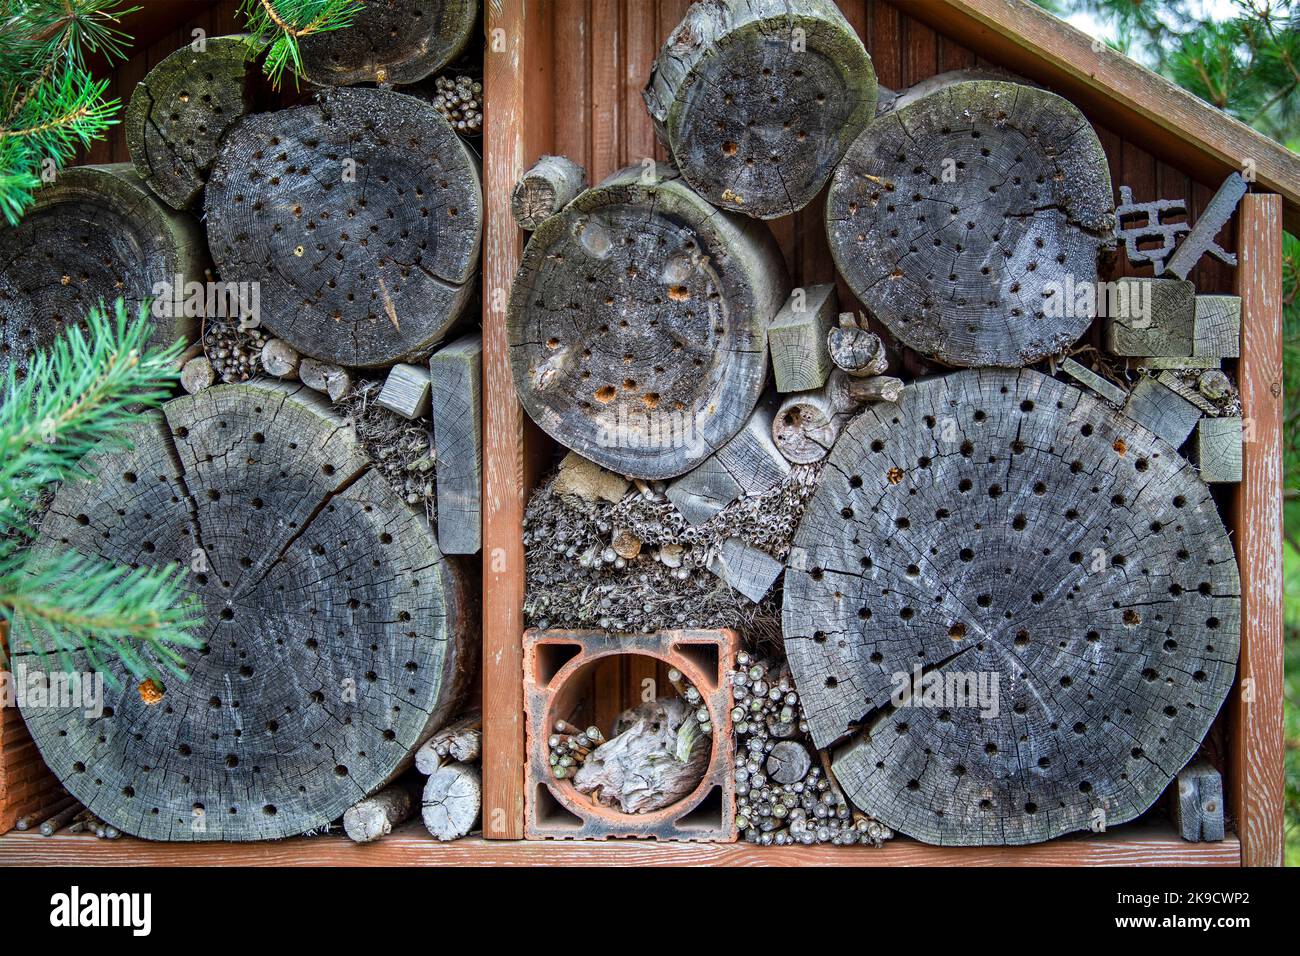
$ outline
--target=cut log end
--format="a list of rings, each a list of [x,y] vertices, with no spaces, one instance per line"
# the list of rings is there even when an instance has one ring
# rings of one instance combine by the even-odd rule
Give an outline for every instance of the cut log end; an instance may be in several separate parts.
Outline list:
[[[305,36],[300,42],[304,70],[310,82],[327,86],[346,86],[359,83],[398,84],[415,83],[442,69],[458,57],[468,44],[478,13],[478,0],[367,0],[355,13],[351,25],[343,29]]]
[[[479,821],[481,810],[482,788],[480,772],[477,767],[465,763],[451,762],[438,767],[429,778],[424,788],[422,800],[422,818],[429,833],[441,841],[451,841],[468,835]]]
[[[533,231],[546,219],[558,212],[587,187],[587,174],[582,166],[563,156],[543,156],[515,185],[511,194],[511,212],[515,221],[522,229]]]

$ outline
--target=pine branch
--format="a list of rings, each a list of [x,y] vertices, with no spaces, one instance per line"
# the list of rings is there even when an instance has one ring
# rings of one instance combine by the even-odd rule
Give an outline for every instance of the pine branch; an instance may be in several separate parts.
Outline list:
[[[243,0],[240,11],[246,20],[251,45],[258,51],[267,50],[264,71],[278,89],[286,69],[292,73],[296,82],[304,76],[299,41],[308,36],[349,27],[363,5],[363,0]]]

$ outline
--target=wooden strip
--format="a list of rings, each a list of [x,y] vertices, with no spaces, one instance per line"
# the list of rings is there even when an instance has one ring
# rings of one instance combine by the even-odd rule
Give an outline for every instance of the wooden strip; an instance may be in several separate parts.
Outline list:
[[[591,161],[591,129],[588,120],[590,105],[590,9],[586,0],[563,0],[547,8],[554,21],[553,47],[564,52],[547,68],[553,70],[553,89],[538,94],[544,101],[549,100],[554,116],[554,150],[587,168],[589,183],[594,183]],[[527,157],[530,164],[539,157]]]
[[[632,3],[624,9],[626,41],[623,78],[623,165],[638,163],[644,158],[654,158],[657,141],[652,121],[641,95],[650,74],[652,62],[659,49],[660,41],[657,35],[657,25],[653,3]]]
[[[897,8],[884,0],[874,0],[869,10],[870,18],[868,51],[872,57],[879,84],[897,92],[904,82],[900,50],[900,15]]]
[[[618,0],[592,0],[591,19],[591,162],[588,168],[590,182],[596,184],[621,167],[621,116],[623,111],[620,61],[622,53],[621,4]]]
[[[1233,697],[1230,793],[1245,865],[1281,865],[1283,850],[1283,655],[1281,501],[1282,463],[1282,358],[1281,279],[1282,201],[1278,195],[1246,195],[1238,212],[1238,246],[1237,291],[1242,301],[1242,342],[1238,376],[1247,441],[1243,449],[1243,479],[1236,493],[1238,562],[1242,580],[1242,639],[1238,690]]]
[[[444,554],[477,554],[481,546],[482,418],[482,340],[479,334],[464,337],[435,353],[430,360],[430,376],[432,380],[431,417],[437,465],[437,517],[439,545]]]

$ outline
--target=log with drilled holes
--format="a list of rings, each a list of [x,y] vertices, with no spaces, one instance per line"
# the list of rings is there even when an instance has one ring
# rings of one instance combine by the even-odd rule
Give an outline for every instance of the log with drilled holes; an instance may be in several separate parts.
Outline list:
[[[544,431],[583,456],[619,474],[646,479],[670,478],[688,471],[739,431],[756,405],[767,376],[766,328],[788,295],[788,276],[778,247],[766,224],[713,209],[665,166],[652,171],[636,166],[621,170],[542,223],[528,243],[510,297],[507,320],[513,378],[523,406]]]
[[[252,840],[289,836],[327,823],[397,776],[421,742],[452,714],[476,662],[462,571],[441,555],[427,521],[398,499],[365,456],[356,436],[319,395],[302,385],[221,385],[169,403],[131,429],[132,451],[94,451],[87,463],[97,477],[63,485],[43,524],[36,550],[65,548],[138,566],[185,565],[184,583],[201,608],[200,647],[181,651],[188,680],[165,680],[161,700],[149,703],[117,663],[108,665],[122,689],[109,691],[102,718],[86,719],[81,709],[25,709],[23,715],[49,767],[98,816],[128,833],[163,840]],[[73,666],[86,669],[85,654],[75,652]]]
[[[793,214],[816,197],[851,143],[876,114],[877,82],[871,60],[857,35],[833,0],[710,0],[694,4],[664,44],[643,95],[659,136],[686,180],[715,206],[766,219]]]
[[[208,260],[201,230],[191,216],[171,210],[152,196],[129,164],[76,167],[60,171],[56,181],[41,188],[30,211],[16,227],[0,226],[0,364],[15,363],[20,376],[25,374],[32,351],[46,347],[68,326],[82,322],[87,311],[98,302],[124,298],[132,315],[145,300],[159,295],[150,343],[157,348],[196,334],[196,320],[175,308],[171,288],[179,274],[183,282],[201,281]]]
[[[124,116],[124,131],[134,167],[153,191],[173,208],[182,209],[194,205],[204,187],[222,135],[253,107],[253,82],[258,70],[245,35],[206,38],[199,50],[188,44],[163,59],[136,86]]]
[[[301,354],[344,366],[380,367],[399,361],[420,362],[446,335],[469,305],[478,266],[482,204],[476,159],[432,106],[414,97],[382,90],[339,89],[314,104],[245,118],[226,135],[205,194],[207,229],[213,256],[225,280],[260,281],[262,322]]]
[[[1231,687],[1240,644],[1240,585],[1232,547],[1208,489],[1177,451],[1094,396],[1033,371],[980,370],[927,380],[907,387],[898,405],[871,406],[849,425],[835,447],[794,539],[785,581],[783,620],[785,646],[815,744],[836,745],[833,770],[857,808],[909,835],[934,844],[1022,844],[1132,819],[1147,809],[1195,752]]]
[[[367,0],[358,10],[348,28],[305,36],[300,42],[304,71],[311,82],[323,85],[340,86],[362,83],[411,84],[419,81],[444,68],[464,50],[472,34],[478,12],[478,0]]]
[[[1091,323],[1090,310],[1078,307],[1074,291],[1097,281],[1098,256],[1111,240],[1114,212],[1107,161],[1096,134],[1078,109],[1055,94],[1011,82],[960,80],[939,84],[874,121],[851,147],[831,181],[825,210],[829,240],[838,268],[857,296],[904,344],[923,354],[957,366],[1021,366],[1057,353],[1075,341]]]

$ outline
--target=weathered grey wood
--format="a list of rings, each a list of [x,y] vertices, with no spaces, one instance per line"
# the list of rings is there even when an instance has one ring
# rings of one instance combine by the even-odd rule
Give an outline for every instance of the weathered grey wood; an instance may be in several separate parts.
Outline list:
[[[547,218],[559,211],[588,186],[587,175],[585,168],[564,156],[544,155],[530,168],[513,187],[511,195],[511,212],[517,226],[532,232]]]
[[[283,379],[298,379],[298,369],[301,357],[293,347],[283,340],[279,339],[269,339],[264,345],[260,354],[260,359],[263,370],[268,374]]]
[[[366,843],[375,841],[389,834],[395,826],[409,818],[419,804],[421,790],[419,786],[405,780],[385,788],[350,808],[343,814],[343,828],[348,837],[355,843]]]
[[[482,420],[481,416],[482,338],[476,334],[461,339],[438,351],[429,361],[433,387],[431,407],[437,483],[438,535],[441,548],[448,554],[474,554],[480,550],[482,538]]]
[[[383,90],[337,89],[309,105],[244,118],[226,134],[205,193],[206,224],[212,254],[222,275],[261,283],[262,324],[306,356],[345,366],[377,367],[400,361],[422,361],[465,313],[474,291],[482,223],[482,200],[476,159],[437,111],[421,99]]]
[[[659,52],[643,95],[659,137],[687,181],[715,206],[769,220],[795,212],[815,198],[854,139],[875,115],[877,84],[872,62],[862,43],[833,0],[706,0],[692,5]]]
[[[1199,409],[1202,413],[1212,415],[1218,413],[1218,406],[1200,391],[1197,379],[1184,379],[1174,370],[1162,370],[1156,377],[1157,381]],[[1223,372],[1217,372],[1216,375],[1222,376]]]
[[[1195,751],[1232,686],[1239,646],[1240,586],[1232,545],[1209,490],[1192,467],[1165,444],[1083,390],[1035,372],[990,369],[957,373],[909,385],[897,405],[867,407],[840,436],[795,536],[782,594],[785,648],[815,746],[834,746],[834,775],[858,809],[915,838],[939,844],[1021,844],[1130,820],[1146,810]]]
[[[1122,388],[1089,369],[1073,359],[1066,357],[1061,364],[1061,370],[1066,374],[1099,395],[1117,406],[1122,406],[1127,398],[1127,392]]]
[[[481,712],[476,710],[457,719],[438,731],[427,740],[416,753],[414,763],[420,773],[431,775],[444,763],[451,761],[470,764],[481,758],[482,722]]]
[[[184,566],[181,581],[202,614],[198,647],[179,651],[188,680],[164,679],[162,700],[147,704],[118,661],[105,662],[119,689],[108,694],[103,718],[87,720],[82,709],[28,708],[23,715],[49,767],[94,814],[129,834],[161,840],[248,840],[284,837],[323,825],[395,778],[422,741],[452,715],[475,670],[477,647],[463,573],[442,555],[424,517],[402,502],[373,468],[353,430],[315,393],[297,384],[220,385],[170,402],[129,430],[130,451],[94,451],[85,466],[96,478],[63,485],[43,523],[36,550],[70,550],[143,567]],[[86,652],[77,650],[70,663],[79,671],[90,667]]]
[[[376,400],[377,404],[411,420],[430,414],[431,375],[428,369],[404,363],[398,363],[392,367]]]
[[[1119,356],[1189,356],[1193,354],[1196,292],[1193,283],[1175,279],[1126,277],[1117,280],[1114,307],[1108,314],[1106,328],[1108,350]]]
[[[299,377],[303,384],[314,390],[327,394],[332,401],[337,401],[347,394],[352,386],[352,379],[348,370],[334,364],[309,358],[302,358],[298,368]]]
[[[253,108],[253,81],[259,69],[246,35],[197,38],[163,59],[136,85],[123,118],[124,135],[136,171],[154,193],[173,208],[184,209],[196,205],[225,132]]]
[[[1196,295],[1194,307],[1194,355],[1207,358],[1239,357],[1240,352],[1241,314],[1241,301],[1238,296],[1224,295]]]
[[[1044,90],[1001,81],[960,81],[946,84],[875,120],[857,139],[832,178],[825,211],[829,241],[838,269],[862,303],[910,348],[951,365],[1023,365],[1063,351],[1087,329],[1093,315],[1066,300],[1065,291],[1096,282],[1098,255],[1112,240],[1114,209],[1107,161],[1095,132],[1075,106]]]
[[[192,217],[174,211],[155,198],[128,163],[70,168],[60,171],[55,181],[38,189],[34,204],[17,227],[0,226],[0,365],[14,364],[20,377],[25,375],[33,351],[46,348],[69,326],[83,324],[86,313],[101,300],[110,303],[121,296],[132,314],[148,299],[162,296],[155,308],[150,346],[160,347],[197,336],[197,320],[173,309],[172,290],[179,274],[182,282],[202,282],[208,260],[202,232]]]
[[[466,47],[473,33],[478,13],[478,0],[368,0],[359,8],[350,26],[344,29],[305,36],[300,42],[304,70],[309,81],[322,85],[345,86],[360,83],[399,84],[415,83],[439,71],[456,59]]]
[[[1195,405],[1157,380],[1144,375],[1138,381],[1130,393],[1123,409],[1124,414],[1176,448],[1180,447],[1191,433],[1202,413]]]
[[[800,743],[790,740],[781,740],[774,744],[764,765],[768,774],[777,784],[791,784],[803,779],[811,768],[812,760],[806,748]]]
[[[1137,364],[1141,367],[1156,371],[1170,369],[1211,369],[1220,367],[1221,361],[1218,357],[1202,356],[1158,356],[1154,357],[1144,357],[1137,360]]]
[[[619,474],[645,479],[671,478],[690,470],[741,429],[761,395],[767,375],[766,328],[788,296],[789,282],[780,250],[766,224],[714,209],[682,183],[670,166],[629,167],[584,193],[540,226],[528,243],[510,297],[507,322],[513,378],[523,406],[543,430],[574,451]]]
[[[189,360],[181,369],[180,378],[181,385],[187,393],[194,394],[213,385],[215,381],[215,373],[211,363],[205,356],[198,356]]]
[[[1194,447],[1194,459],[1198,466],[1201,478],[1208,483],[1238,483],[1242,480],[1243,422],[1240,417],[1207,417],[1200,420],[1197,427],[1197,435]]]
[[[838,303],[834,283],[805,288],[796,288],[768,328],[768,343],[777,391],[784,393],[813,390],[823,387],[833,367],[827,341],[837,313]]]
[[[468,835],[479,821],[482,799],[482,782],[479,768],[470,764],[450,762],[437,768],[427,781],[423,793],[422,819],[429,833],[441,841],[451,841]]]
[[[884,344],[880,337],[869,331],[866,321],[861,315],[855,317],[853,313],[847,312],[839,315],[838,325],[830,330],[827,336],[827,346],[833,363],[850,375],[857,377],[866,377],[883,374],[888,368],[888,359]]]
[[[1173,802],[1174,823],[1183,839],[1193,842],[1217,842],[1225,838],[1223,788],[1220,773],[1206,760],[1197,760],[1177,773],[1177,788]]]
[[[692,526],[702,524],[742,496],[760,494],[779,482],[789,474],[790,464],[776,447],[772,437],[772,422],[780,401],[777,394],[769,392],[756,408],[740,432],[714,454],[667,486],[666,495]]]
[[[615,505],[623,498],[631,484],[627,479],[606,470],[574,452],[569,452],[560,462],[552,488],[556,495],[564,497],[572,496],[591,503],[601,500]]]
[[[882,401],[895,402],[904,388],[901,380],[887,376],[856,378],[837,368],[831,375],[824,389],[791,395],[782,402],[772,419],[772,437],[780,453],[791,462],[798,464],[810,464],[824,458],[851,417],[867,402]]]
[[[1186,279],[1201,257],[1208,252],[1226,264],[1236,266],[1236,254],[1227,252],[1215,242],[1215,237],[1228,222],[1248,187],[1241,173],[1234,171],[1227,178],[1207,205],[1164,267],[1164,274],[1175,276],[1180,279]]]
[[[770,555],[745,543],[741,538],[726,538],[709,560],[708,569],[753,603],[760,603],[770,590],[784,569],[784,565]]]

